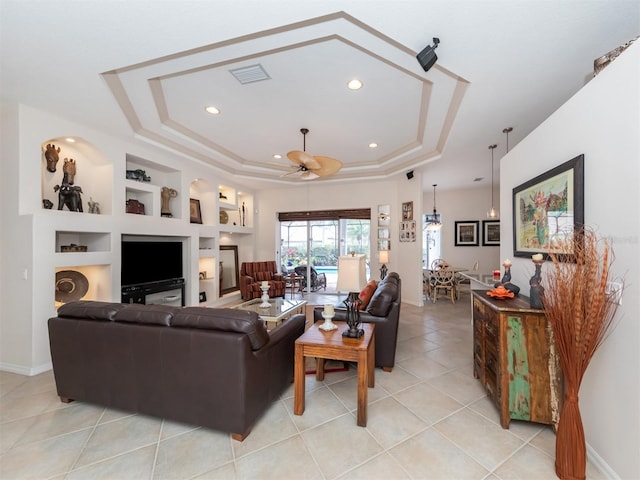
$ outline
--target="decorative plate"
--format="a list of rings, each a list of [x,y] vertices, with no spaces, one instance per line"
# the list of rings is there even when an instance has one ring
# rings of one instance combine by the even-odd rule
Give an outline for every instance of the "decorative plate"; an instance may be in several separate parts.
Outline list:
[[[222,210],[220,210],[220,214],[219,217],[220,224],[227,224],[229,219],[228,213],[226,211]]]

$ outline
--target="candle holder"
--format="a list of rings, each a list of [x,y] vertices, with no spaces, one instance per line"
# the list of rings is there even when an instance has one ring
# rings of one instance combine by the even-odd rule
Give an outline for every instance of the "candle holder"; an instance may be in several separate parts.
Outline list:
[[[262,294],[261,298],[262,302],[259,307],[267,308],[271,306],[269,302],[269,298],[270,298],[268,294],[269,287],[268,285],[266,286],[261,286]]]
[[[333,317],[334,318],[335,314],[333,306],[325,306],[322,316],[324,319],[324,323],[317,328],[327,331],[331,331],[337,329],[337,325],[332,322]]]

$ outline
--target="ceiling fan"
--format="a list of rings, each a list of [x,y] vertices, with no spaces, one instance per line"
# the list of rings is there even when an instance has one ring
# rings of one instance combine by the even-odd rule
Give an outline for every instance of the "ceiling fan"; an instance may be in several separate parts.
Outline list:
[[[282,176],[299,175],[302,180],[311,180],[316,178],[329,176],[339,171],[342,166],[342,162],[333,158],[324,156],[316,156],[306,153],[306,135],[310,130],[302,127],[300,131],[303,135],[303,151],[295,150],[288,152],[287,156],[292,162],[296,164],[294,171],[286,173]]]

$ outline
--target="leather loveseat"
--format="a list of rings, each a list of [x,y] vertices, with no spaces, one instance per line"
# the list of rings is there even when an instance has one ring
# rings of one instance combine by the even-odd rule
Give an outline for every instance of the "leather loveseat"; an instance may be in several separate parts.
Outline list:
[[[57,392],[63,402],[75,400],[201,426],[231,433],[234,439],[241,441],[246,437],[257,420],[293,381],[294,342],[304,331],[305,315],[295,315],[268,333],[257,313],[241,310],[191,307],[182,308],[160,305],[125,304],[87,301],[78,301],[65,304],[59,308],[57,316],[48,320],[51,353]]]
[[[249,300],[262,297],[262,293],[261,286],[263,281],[267,281],[269,286],[268,295],[271,297],[284,297],[286,292],[286,281],[283,275],[278,272],[277,266],[275,261],[263,261],[259,262],[244,262],[241,264],[240,277],[240,288],[242,299]]]
[[[377,283],[376,289],[365,307],[360,312],[360,322],[375,323],[375,365],[390,373],[395,365],[395,359],[401,301],[401,280],[397,272],[391,272],[384,279]],[[335,315],[334,320],[346,320],[346,309],[343,303],[335,305]],[[315,307],[314,312],[314,321],[324,321],[322,315],[323,307]]]

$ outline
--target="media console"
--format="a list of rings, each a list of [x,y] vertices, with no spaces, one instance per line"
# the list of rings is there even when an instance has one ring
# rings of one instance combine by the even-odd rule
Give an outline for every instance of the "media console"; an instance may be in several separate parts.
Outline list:
[[[185,283],[184,278],[179,278],[168,280],[143,284],[131,285],[122,287],[121,298],[121,303],[155,304],[159,304],[177,306],[185,306],[184,298],[185,296]]]

